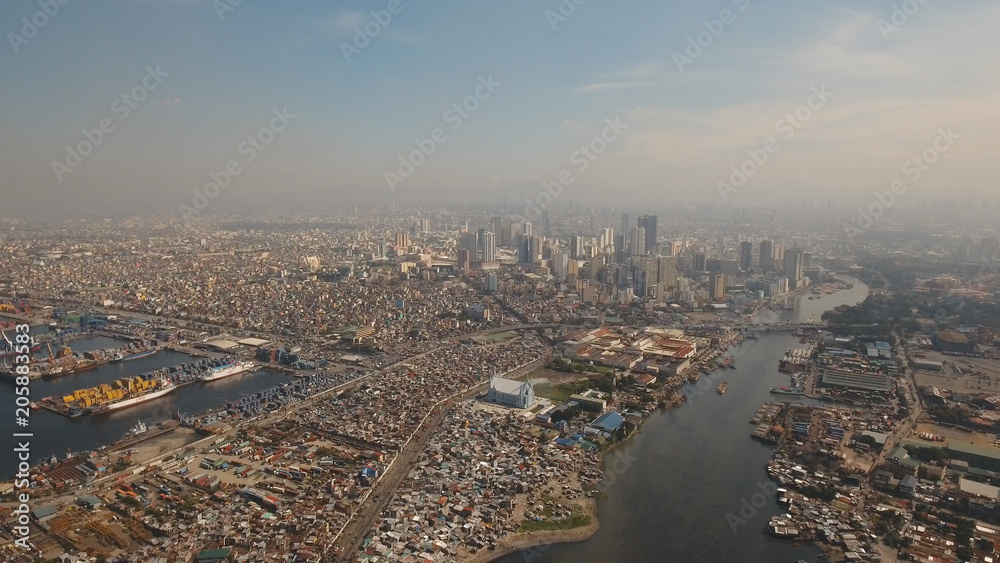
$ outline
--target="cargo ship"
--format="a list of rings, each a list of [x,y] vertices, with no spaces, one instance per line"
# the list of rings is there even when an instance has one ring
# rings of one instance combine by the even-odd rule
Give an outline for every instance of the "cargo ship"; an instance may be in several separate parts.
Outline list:
[[[0,335],[2,335],[3,343],[0,343],[0,362],[6,359],[12,358],[15,356],[20,355],[17,351],[15,344],[8,338],[5,332],[0,331]],[[41,350],[41,343],[35,341],[32,336],[29,349],[32,354]]]
[[[121,359],[115,361],[129,361],[149,356],[157,353],[158,349],[156,348],[151,348],[143,351],[130,354],[122,357]]]
[[[717,387],[717,393],[721,395],[722,394],[723,394],[727,391],[728,387],[728,383],[724,381]]]
[[[61,401],[69,413],[94,414],[113,411],[143,403],[163,396],[177,389],[176,385],[168,379],[145,379],[139,375],[135,377],[119,379],[109,384],[102,384],[97,387],[78,390],[71,394],[62,397]]]
[[[214,381],[251,370],[255,367],[254,362],[250,361],[231,360],[225,363],[211,367],[201,376],[201,380],[207,382]]]

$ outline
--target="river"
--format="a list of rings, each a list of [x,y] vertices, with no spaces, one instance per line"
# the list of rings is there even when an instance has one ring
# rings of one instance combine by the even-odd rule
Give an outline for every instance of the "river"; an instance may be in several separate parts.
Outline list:
[[[788,376],[778,372],[778,363],[785,350],[799,344],[793,333],[765,333],[729,351],[736,359],[737,370],[719,370],[697,384],[684,387],[689,401],[678,408],[653,413],[645,423],[639,435],[604,460],[609,484],[605,498],[599,501],[600,530],[588,540],[521,551],[499,559],[501,563],[533,561],[548,563],[677,561],[738,561],[746,563],[774,563],[819,560],[820,550],[811,544],[797,547],[788,542],[775,540],[764,532],[770,517],[783,512],[773,495],[761,506],[759,493],[768,483],[766,468],[775,448],[749,439],[754,426],[748,423],[761,403],[789,398],[770,395],[769,388],[788,384]],[[790,300],[796,308],[779,312],[780,320],[802,321],[843,304],[854,305],[864,300],[869,290],[859,279],[838,275],[855,287],[810,301],[807,294]],[[725,395],[717,395],[714,387],[724,379],[730,384]]]
[[[77,452],[97,448],[120,439],[140,419],[148,424],[169,418],[179,409],[186,414],[193,414],[292,380],[289,375],[265,369],[253,373],[237,375],[210,383],[195,383],[181,388],[162,398],[112,413],[71,419],[46,410],[31,411],[28,431],[35,435],[30,439],[32,465],[53,455],[62,456],[69,450]],[[30,385],[30,400],[39,401],[45,397],[62,395],[81,388],[91,387],[165,367],[193,361],[192,357],[181,353],[162,350],[154,355],[130,361],[102,365],[92,370],[57,378],[33,380]],[[0,418],[0,452],[11,452],[16,445],[13,433],[25,431],[15,425],[14,400],[14,385],[3,380],[0,384],[0,412],[7,415]],[[100,336],[71,341],[73,351],[82,352],[121,345],[123,341]],[[16,460],[12,452],[0,457],[0,476],[6,477],[16,472]]]

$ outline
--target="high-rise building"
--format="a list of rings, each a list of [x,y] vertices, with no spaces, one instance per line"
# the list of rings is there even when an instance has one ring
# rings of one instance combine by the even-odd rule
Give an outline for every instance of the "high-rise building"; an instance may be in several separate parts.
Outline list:
[[[726,274],[719,273],[715,273],[710,276],[709,291],[710,299],[714,301],[724,299],[726,295]]]
[[[702,272],[707,271],[707,257],[705,253],[696,253],[694,256],[694,270],[698,272]]]
[[[459,247],[468,251],[470,262],[479,262],[478,251],[479,253],[479,245],[478,234],[472,230],[462,235],[459,242]]]
[[[530,251],[530,241],[531,237],[524,235],[520,235],[518,240],[519,256],[519,263],[525,264],[529,264],[533,262]]]
[[[583,254],[583,237],[578,235],[573,235],[570,239],[570,257],[575,260],[580,259]]]
[[[522,234],[529,237],[533,235],[533,230],[532,223],[529,221],[525,222],[524,223],[522,229]]]
[[[490,220],[490,226],[489,231],[493,233],[497,237],[502,237],[502,224],[500,216],[493,216]]]
[[[745,271],[749,271],[752,267],[753,245],[752,241],[743,241],[740,246],[740,252],[739,267]]]
[[[459,248],[457,251],[457,268],[461,270],[466,272],[470,270],[470,255],[468,250],[464,248]]]
[[[561,282],[565,281],[568,273],[569,255],[564,252],[556,252],[552,258],[552,273],[556,280]]]
[[[638,217],[638,227],[645,229],[645,236],[644,245],[645,253],[650,254],[658,254],[657,248],[658,238],[658,233],[657,229],[658,217],[655,215],[646,215]]]
[[[788,278],[790,290],[799,288],[799,282],[803,277],[804,252],[798,248],[794,248],[784,252],[783,263],[783,275]]]
[[[410,246],[410,237],[409,233],[404,232],[396,233],[396,242],[395,246],[405,249]]]
[[[486,273],[485,286],[486,291],[490,293],[496,293],[498,289],[498,275],[496,271],[491,271]]]
[[[666,289],[676,287],[677,283],[678,273],[677,261],[676,257],[660,257],[657,259],[658,267],[657,278],[656,282],[661,288]]]
[[[623,212],[621,215],[621,227],[620,232],[625,234],[629,233],[632,226],[630,223],[630,217],[628,213]]]
[[[483,263],[496,261],[496,246],[495,233],[484,230],[480,230],[478,235],[481,260]]]
[[[644,227],[633,227],[631,231],[631,235],[628,248],[629,255],[640,256],[645,255],[646,234]]]
[[[759,266],[766,272],[774,271],[773,257],[774,259],[774,244],[772,240],[762,240],[760,244]]]
[[[604,228],[600,235],[599,242],[600,252],[605,252],[608,246],[613,246],[615,241],[614,232],[613,228]]]

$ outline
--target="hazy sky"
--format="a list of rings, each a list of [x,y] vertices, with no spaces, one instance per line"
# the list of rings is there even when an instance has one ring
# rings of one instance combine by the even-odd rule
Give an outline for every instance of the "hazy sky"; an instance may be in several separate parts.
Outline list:
[[[176,208],[233,160],[241,170],[217,199],[228,201],[309,194],[328,199],[448,198],[452,200],[521,201],[566,169],[574,181],[562,197],[583,201],[651,199],[659,207],[679,199],[723,203],[718,186],[754,152],[768,157],[726,201],[737,206],[789,200],[862,204],[899,178],[912,202],[936,197],[993,197],[1000,144],[1000,2],[894,0],[825,2],[730,0],[696,2],[564,0],[553,0],[353,2],[247,0],[227,11],[228,0],[50,0],[59,12],[44,18],[38,0],[0,2],[4,43],[0,51],[0,215],[27,209]],[[439,140],[424,143],[435,151],[392,191],[386,178],[415,147],[415,139],[432,139],[437,128]],[[65,148],[92,145],[82,131],[99,129],[103,119],[108,131],[90,154],[77,160]],[[261,152],[241,144],[270,124],[281,128]],[[907,160],[935,146],[926,156],[936,160],[917,176]],[[583,169],[580,145],[607,149]],[[393,7],[396,12],[385,26],[370,13]],[[604,129],[614,117],[626,127],[619,136]],[[295,118],[271,119],[284,108]],[[134,91],[143,101],[120,99]]]

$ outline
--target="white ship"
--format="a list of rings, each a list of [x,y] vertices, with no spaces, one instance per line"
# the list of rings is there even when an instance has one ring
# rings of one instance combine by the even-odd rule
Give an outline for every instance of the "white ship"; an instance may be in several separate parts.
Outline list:
[[[213,381],[248,371],[256,367],[253,361],[236,361],[219,367],[209,369],[205,374],[201,376],[201,381]]]
[[[95,413],[117,410],[156,399],[172,392],[177,389],[177,385],[165,381],[159,389],[131,398],[122,400],[104,405],[96,410]]]

